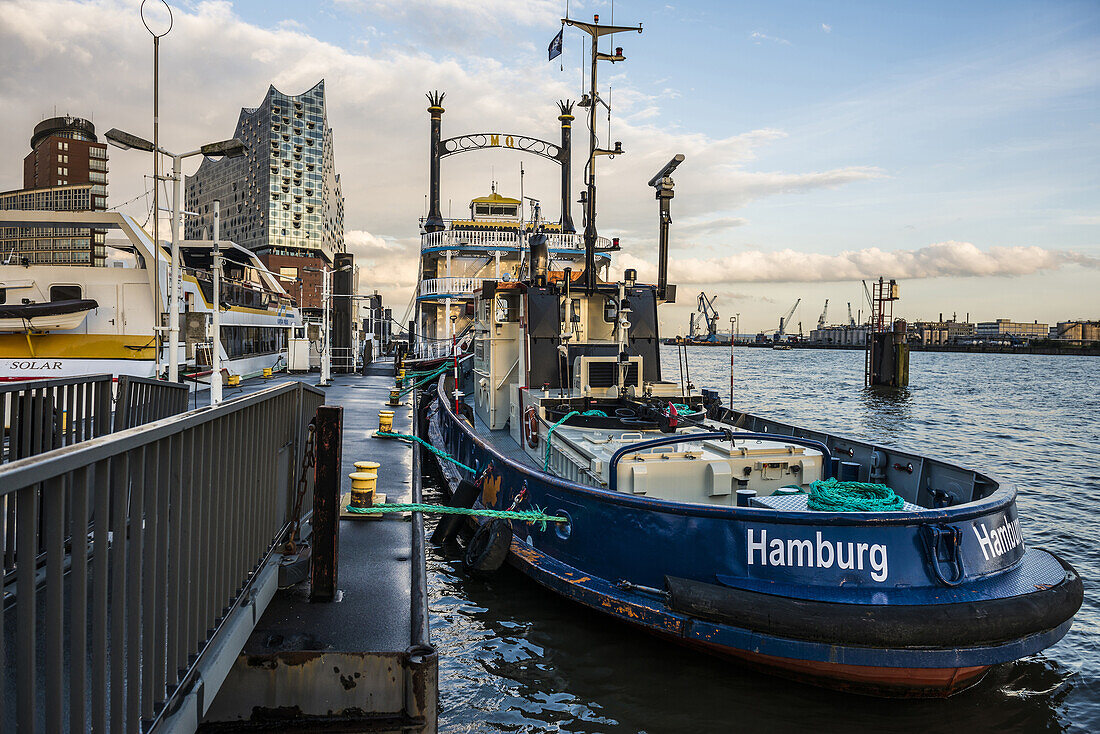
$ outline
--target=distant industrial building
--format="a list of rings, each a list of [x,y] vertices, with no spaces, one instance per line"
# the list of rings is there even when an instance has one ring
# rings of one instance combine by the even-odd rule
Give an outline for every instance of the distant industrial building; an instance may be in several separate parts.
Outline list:
[[[344,204],[339,175],[335,172],[332,131],[327,122],[324,80],[296,97],[287,95],[270,86],[259,107],[241,109],[235,135],[248,146],[247,156],[234,159],[205,159],[186,185],[186,209],[198,215],[186,218],[186,239],[208,239],[212,233],[214,200],[221,201],[220,236],[257,253],[268,268],[286,277],[283,286],[305,309],[321,309],[322,267],[332,265],[335,254],[344,252]]]
[[[810,331],[809,342],[819,344],[865,346],[871,329],[870,325],[828,325]]]
[[[944,321],[942,313],[937,321],[913,321],[908,324],[908,342],[926,345],[935,345],[952,344],[971,340],[976,331],[975,324],[967,322],[959,322],[954,319]]]
[[[67,116],[47,119],[35,126],[30,142],[32,151],[24,158],[23,189],[0,193],[0,210],[101,211],[106,209],[108,161],[106,144],[98,142],[93,124],[85,119]],[[3,227],[0,231],[0,262],[22,262],[28,264],[67,264],[103,266],[106,256],[105,231],[85,228],[49,228]]]
[[[1002,341],[1044,339],[1049,337],[1049,328],[1048,324],[1036,322],[1027,323],[1023,322],[1015,322],[1008,319],[997,319],[996,321],[976,323],[974,335],[977,339],[988,341]]]
[[[1090,321],[1079,320],[1075,321],[1058,322],[1057,327],[1051,327],[1051,338],[1065,341],[1088,342],[1100,341],[1100,321]]]

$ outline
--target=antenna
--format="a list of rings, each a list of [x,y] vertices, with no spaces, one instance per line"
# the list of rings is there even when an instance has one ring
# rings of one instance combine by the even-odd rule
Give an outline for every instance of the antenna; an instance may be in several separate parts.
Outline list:
[[[584,95],[578,105],[588,109],[589,155],[585,170],[587,187],[584,198],[585,208],[585,228],[584,232],[585,254],[585,289],[588,294],[595,292],[596,280],[595,247],[597,236],[595,221],[596,211],[596,158],[600,155],[614,156],[623,153],[621,143],[617,142],[613,148],[601,149],[597,147],[596,128],[596,107],[601,102],[597,90],[597,62],[602,60],[613,63],[626,60],[621,48],[616,47],[612,53],[603,53],[598,50],[598,40],[601,36],[630,31],[642,33],[641,23],[636,27],[605,25],[599,25],[599,15],[594,15],[591,23],[565,18],[562,23],[578,28],[591,36],[591,48],[589,93]]]

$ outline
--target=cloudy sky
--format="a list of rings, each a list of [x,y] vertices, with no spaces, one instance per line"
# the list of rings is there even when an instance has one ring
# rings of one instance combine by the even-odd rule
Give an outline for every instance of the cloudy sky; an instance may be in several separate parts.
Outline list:
[[[699,289],[716,295],[723,320],[740,311],[745,332],[771,326],[801,296],[798,319],[809,330],[830,298],[830,321],[843,320],[846,302],[862,308],[861,278],[894,277],[902,281],[898,312],[910,318],[961,317],[1053,321],[1074,317],[1100,318],[1100,5],[1093,1],[849,2],[618,2],[613,10],[618,24],[642,23],[646,32],[615,37],[628,61],[601,69],[601,86],[615,109],[608,138],[606,118],[597,126],[602,140],[621,140],[626,154],[600,164],[600,234],[622,237],[618,266],[655,272],[656,203],[646,181],[673,153],[686,154],[676,178],[671,272],[682,302],[664,312],[665,332],[682,331]],[[161,138],[165,148],[181,150],[231,135],[240,107],[259,104],[269,82],[288,94],[300,93],[324,77],[346,203],[347,241],[362,266],[363,286],[380,289],[398,314],[406,308],[416,276],[418,230],[427,184],[427,89],[446,90],[444,136],[492,130],[556,139],[556,100],[580,96],[582,38],[568,29],[563,57],[547,63],[546,46],[558,29],[565,3],[557,0],[243,0],[236,2],[174,2],[175,26],[161,44]],[[151,137],[151,40],[141,24],[137,1],[0,0],[0,191],[18,187],[33,124],[57,111],[92,118],[100,132],[114,126]],[[502,151],[451,157],[443,165],[443,208],[457,214],[495,178],[502,193],[517,194],[521,159],[527,172],[525,193],[541,198],[550,217],[557,218],[557,170],[553,163]],[[148,158],[111,149],[110,205],[145,219]],[[611,3],[572,0],[572,16],[611,20]]]

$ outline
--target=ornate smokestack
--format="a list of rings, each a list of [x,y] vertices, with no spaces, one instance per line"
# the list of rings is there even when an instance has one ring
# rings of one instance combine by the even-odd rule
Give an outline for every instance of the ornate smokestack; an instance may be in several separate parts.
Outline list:
[[[558,103],[560,114],[558,118],[561,123],[561,227],[563,233],[575,233],[575,228],[571,216],[571,122],[575,119],[572,113],[574,103],[570,100],[563,100]]]
[[[441,117],[444,111],[442,103],[446,93],[434,91],[426,94],[430,104],[427,110],[430,115],[430,175],[429,210],[425,228],[427,232],[443,230],[445,226],[441,216],[440,205],[440,155],[439,146],[441,138]]]

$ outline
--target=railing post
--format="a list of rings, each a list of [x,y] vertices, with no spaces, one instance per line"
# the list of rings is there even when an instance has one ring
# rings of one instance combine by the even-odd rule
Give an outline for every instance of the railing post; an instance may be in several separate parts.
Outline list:
[[[317,410],[315,438],[316,452],[313,523],[313,548],[311,570],[311,601],[317,602],[332,601],[335,597],[338,567],[339,506],[341,484],[342,406],[322,406]]]

